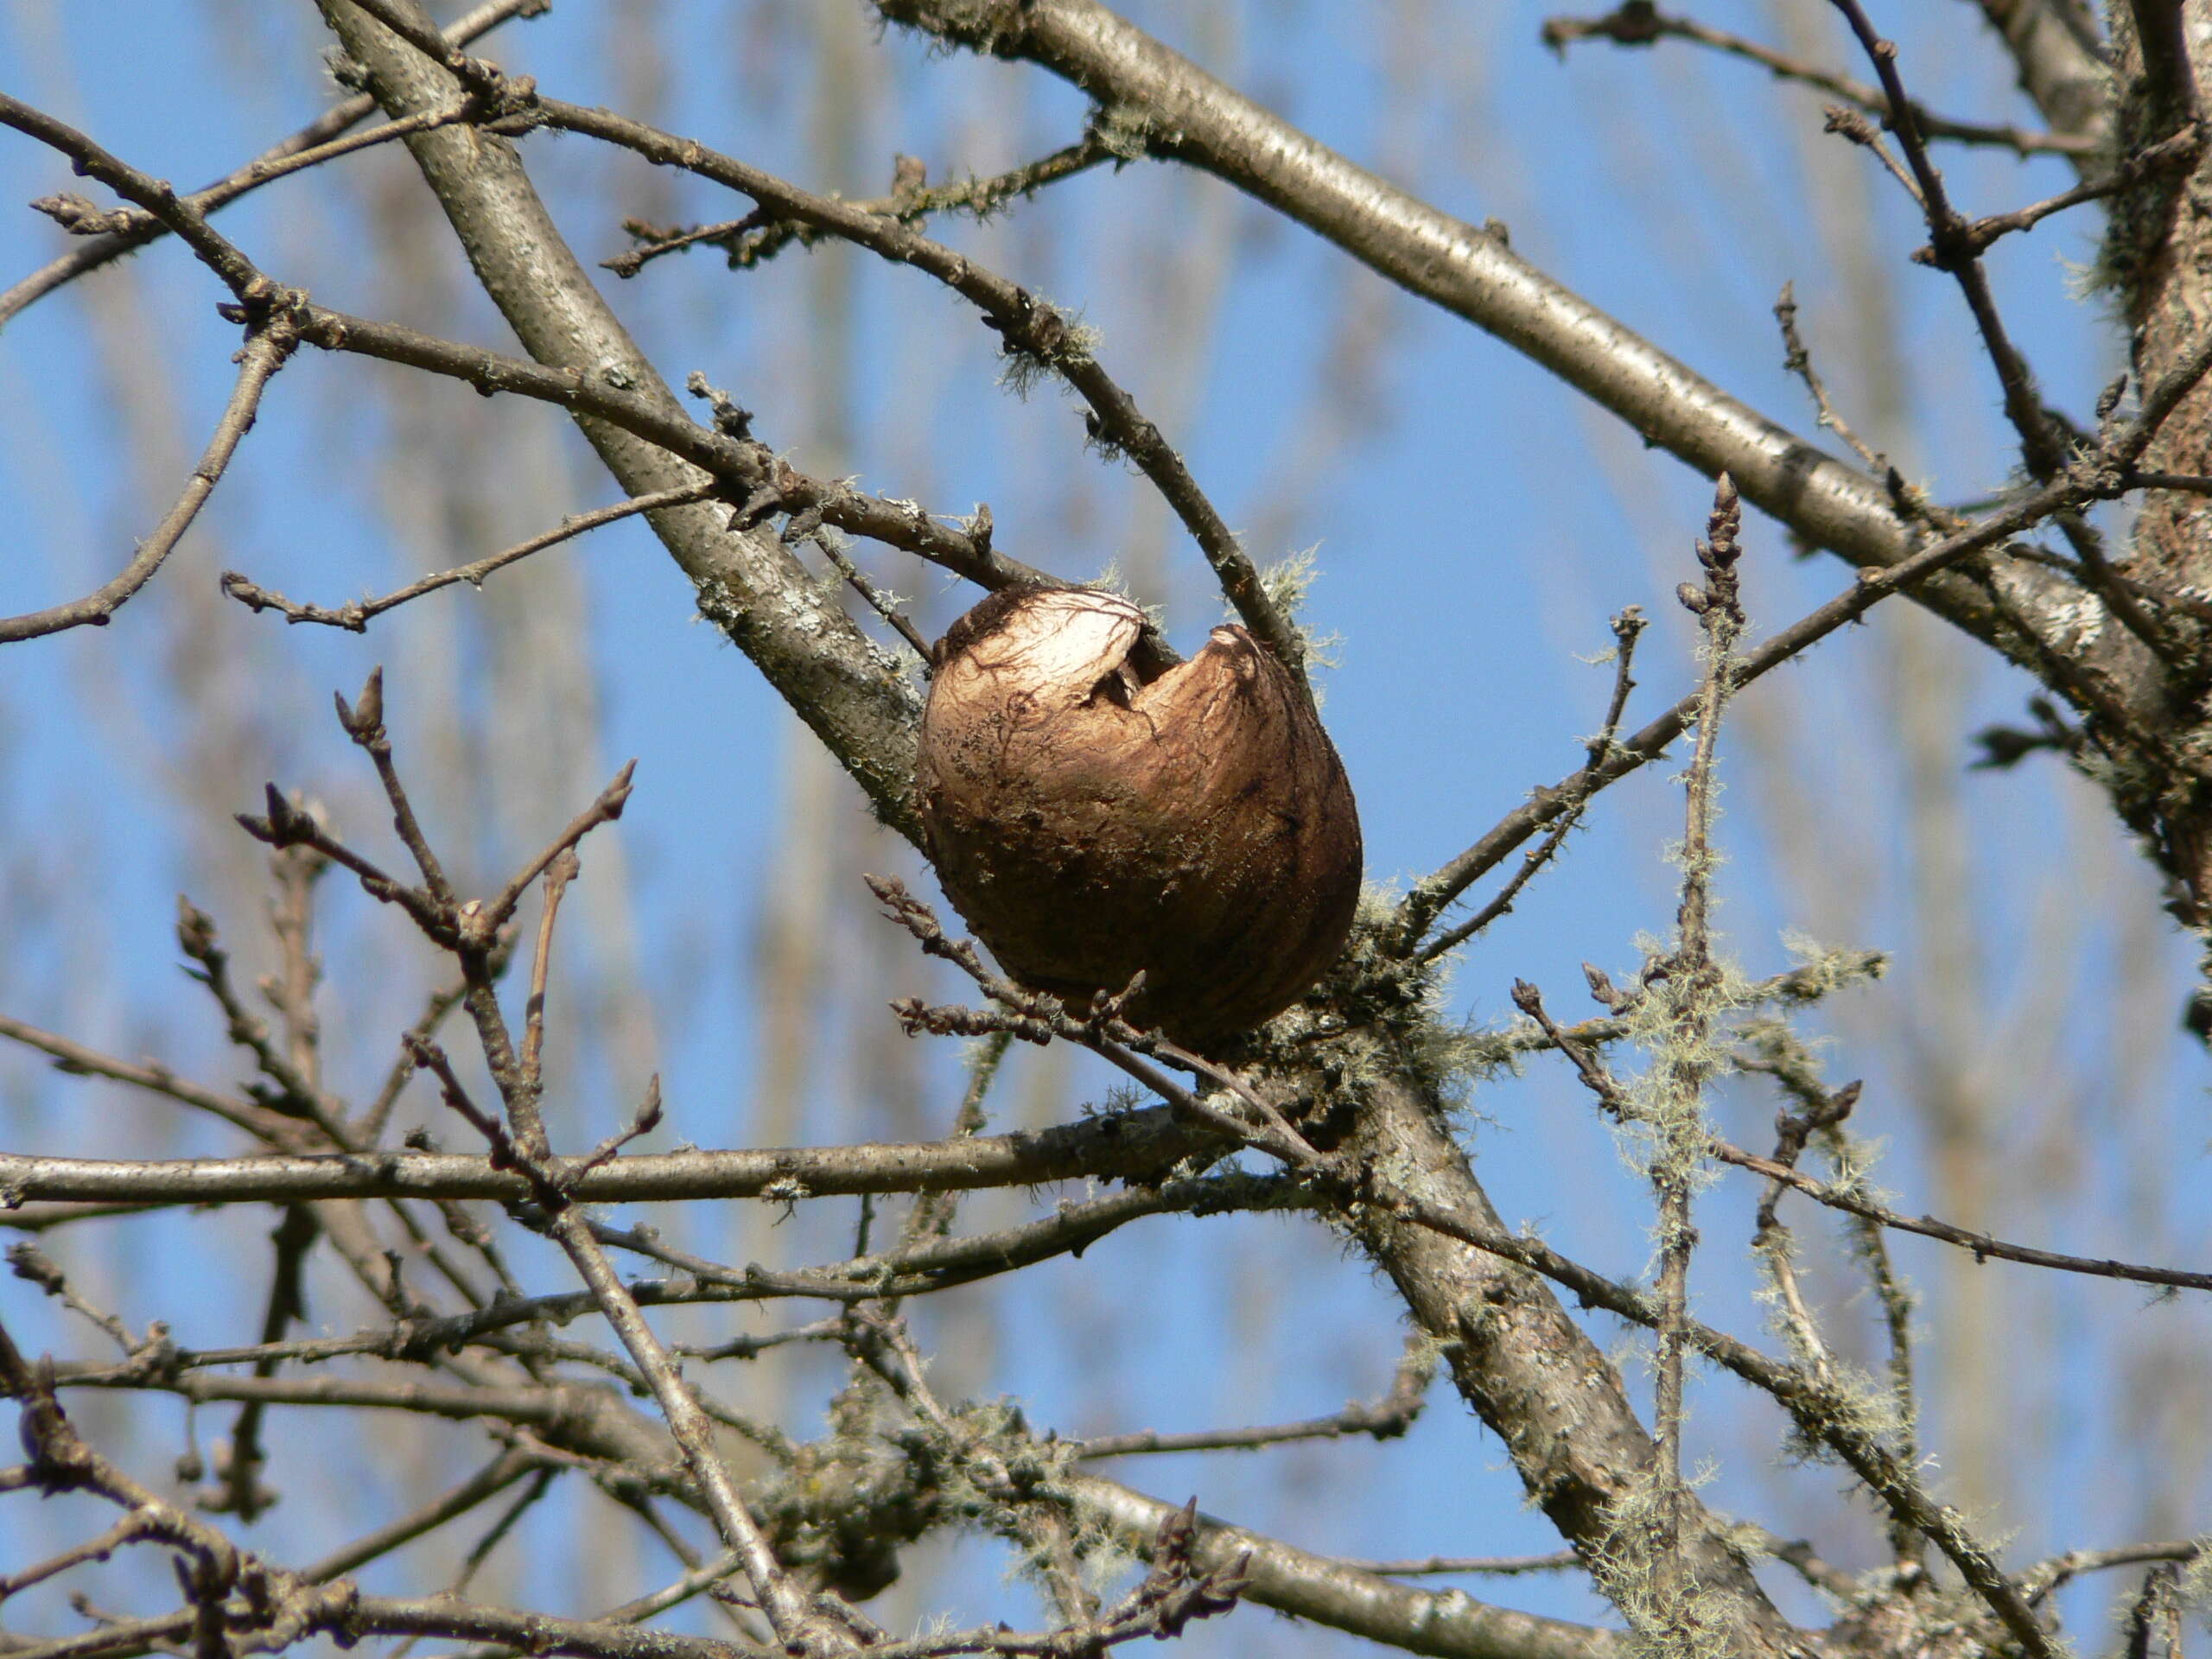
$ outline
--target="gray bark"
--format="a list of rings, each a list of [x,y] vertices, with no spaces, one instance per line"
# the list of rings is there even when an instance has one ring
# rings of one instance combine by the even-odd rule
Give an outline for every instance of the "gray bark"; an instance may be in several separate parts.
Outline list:
[[[728,507],[708,503],[650,514],[654,531],[696,588],[701,613],[727,632],[861,784],[880,816],[902,826],[909,821],[916,696],[902,677],[773,535],[727,531]],[[531,357],[546,365],[581,372],[684,416],[682,405],[633,340],[563,238],[508,141],[459,124],[409,139],[409,146],[486,289]],[[389,116],[446,107],[461,96],[454,76],[342,0],[321,0],[322,12]],[[577,424],[624,490],[636,495],[696,482],[702,475],[659,448],[585,416]],[[411,0],[396,0],[428,28],[429,19]]]

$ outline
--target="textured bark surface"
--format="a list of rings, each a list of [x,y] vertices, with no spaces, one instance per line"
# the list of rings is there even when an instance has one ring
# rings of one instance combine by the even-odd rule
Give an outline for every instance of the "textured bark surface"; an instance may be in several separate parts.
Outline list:
[[[1494,335],[1626,422],[1639,435],[1710,477],[1726,470],[1747,499],[1808,542],[1862,568],[1895,566],[1924,539],[1897,514],[1887,482],[1825,453],[1675,359],[1513,251],[1503,226],[1472,224],[1441,211],[1330,149],[1095,0],[874,0],[879,15],[943,42],[1036,63],[1084,91],[1142,137],[1147,155],[1205,170],[1295,221],[1393,283]],[[2194,810],[2175,798],[2170,764],[2139,755],[2141,729],[2162,734],[2175,729],[2166,674],[2154,652],[2113,613],[2104,597],[2033,560],[1993,556],[1914,583],[1910,597],[2023,666],[2082,711],[2120,757],[2097,769],[2125,821],[2159,842],[2160,861],[2190,889],[2212,890],[2212,869],[2173,851],[2177,823]],[[1980,0],[2030,91],[2058,130],[2079,137],[2114,130],[2117,152],[2176,129],[2112,120],[2113,78],[2083,40],[2076,0]],[[2109,708],[2120,709],[2135,729],[2114,734]]]
[[[866,791],[879,815],[903,829],[907,813],[914,696],[889,662],[772,534],[728,531],[728,508],[706,502],[649,514],[655,533],[696,589],[700,611],[742,649]],[[687,414],[566,243],[509,141],[463,125],[416,135],[406,142],[485,289],[534,360],[578,372],[655,403],[680,420]],[[449,107],[461,96],[453,77],[344,0],[321,0],[326,19],[389,116]],[[603,422],[579,416],[579,429],[627,493],[643,494],[700,481],[700,471],[663,448]],[[412,0],[395,2],[427,29],[429,19]]]
[[[2185,174],[2155,177],[2113,201],[2106,250],[2107,274],[2122,296],[2133,329],[2133,364],[2142,384],[2152,384],[2173,370],[2212,328],[2212,147]],[[2212,19],[2208,0],[2186,0],[2176,6],[2112,8],[2118,76],[2117,130],[2123,149],[2148,144],[2177,130],[2203,105],[2205,67],[2202,42]],[[2202,600],[2212,596],[2212,505],[2200,494],[2152,490],[2144,494],[2133,544],[2133,570],[2155,585]],[[2200,925],[2212,896],[2212,794],[2200,782],[2189,788],[2169,785],[2145,812],[2158,826],[2164,864],[2192,895]],[[2201,762],[2212,753],[2212,671],[2201,625],[2190,629],[2195,660],[2173,663],[2158,698],[2136,697],[2183,754]],[[2177,405],[2145,460],[2158,470],[2201,475],[2212,467],[2212,384],[2201,384]]]
[[[1977,0],[1983,15],[2001,36],[2016,66],[2019,85],[2056,134],[2102,139],[2111,133],[2110,74],[2099,58],[2096,23],[2083,0]],[[2078,170],[2094,170],[2077,159]]]
[[[1128,1015],[1201,1048],[1264,1020],[1307,989],[1343,946],[1357,903],[1363,853],[1356,810],[1342,764],[1299,683],[1241,627],[1220,626],[1194,659],[1147,677],[1132,660],[1145,617],[1129,601],[1084,590],[994,594],[948,632],[920,732],[918,785],[925,843],[949,897],[1014,977],[1083,1007],[1096,992],[1117,993],[1141,970],[1147,980]]]

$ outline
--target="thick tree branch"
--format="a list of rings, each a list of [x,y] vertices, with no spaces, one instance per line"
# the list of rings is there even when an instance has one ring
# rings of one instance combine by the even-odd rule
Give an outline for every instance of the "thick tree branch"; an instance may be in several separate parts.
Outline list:
[[[578,1176],[572,1197],[586,1203],[763,1197],[784,1199],[874,1192],[971,1190],[1161,1172],[1195,1151],[1223,1146],[1220,1136],[1179,1120],[1169,1108],[1151,1108],[1031,1131],[919,1144],[865,1144],[839,1147],[655,1154],[625,1157]],[[198,1204],[385,1198],[518,1200],[531,1196],[528,1180],[477,1155],[367,1151],[357,1154],[227,1159],[120,1161],[0,1154],[0,1203],[53,1199]]]
[[[728,632],[858,781],[885,822],[908,824],[915,696],[888,661],[772,535],[727,531],[727,512],[704,503],[651,514],[655,532],[697,589],[702,613]],[[536,360],[599,385],[623,388],[667,418],[683,419],[677,401],[576,260],[507,141],[474,130],[448,129],[414,135],[407,142],[486,290]],[[391,118],[449,105],[461,92],[454,76],[343,0],[323,0],[323,13]],[[698,474],[661,448],[603,422],[582,417],[578,425],[627,495],[645,495],[696,484]],[[414,0],[395,0],[394,11],[423,29],[432,27]]]
[[[1971,1588],[2034,1659],[2057,1659],[2057,1650],[2020,1589],[1955,1509],[1937,1501],[1866,1421],[1863,1408],[1841,1389],[1791,1365],[1770,1358],[1734,1338],[1693,1319],[1688,1332],[1696,1351],[1770,1395],[1789,1412],[1808,1437],[1825,1446],[1888,1507],[1897,1522],[1926,1537],[1950,1560]],[[1453,1209],[1454,1198],[1435,1203],[1423,1192],[1408,1190],[1398,1201],[1412,1223],[1530,1270],[1573,1293],[1586,1306],[1600,1307],[1646,1328],[1656,1330],[1662,1316],[1654,1299],[1570,1261],[1534,1237],[1505,1232],[1485,1203]]]
[[[2082,0],[1974,0],[1988,23],[1999,33],[2013,60],[2020,86],[2056,134],[2076,137],[2101,145],[2111,143],[2113,126],[2110,71],[2101,58],[2094,20]]]
[[[1395,1583],[1344,1562],[1303,1550],[1280,1540],[1201,1515],[1196,1555],[1201,1565],[1221,1566],[1248,1555],[1246,1599],[1408,1652],[1451,1659],[1624,1659],[1628,1645],[1617,1632],[1554,1620],[1478,1602],[1458,1591],[1431,1592]],[[1083,1511],[1108,1523],[1126,1546],[1144,1552],[1174,1506],[1103,1477],[1077,1473],[1064,1478],[1065,1496]]]
[[[215,212],[274,180],[445,120],[464,118],[461,109],[418,114],[404,122],[336,143],[341,134],[376,111],[376,101],[365,93],[347,98],[226,178],[181,199],[182,205],[200,214]],[[0,327],[33,302],[77,278],[168,235],[171,227],[152,215],[137,215],[122,227],[86,237],[69,251],[0,293]],[[551,0],[491,0],[453,22],[445,37],[456,44],[467,44],[512,16],[536,16],[548,9]]]
[[[1397,284],[1496,335],[1628,423],[1639,434],[1710,477],[1727,471],[1746,499],[1808,541],[1862,567],[1885,567],[1908,556],[1913,539],[1894,510],[1885,485],[1827,455],[1698,375],[1511,251],[1501,231],[1475,226],[1446,214],[1336,154],[1092,0],[1030,0],[978,6],[950,0],[878,0],[882,16],[954,44],[1039,63],[1144,129],[1152,153],[1208,170],[1306,226]],[[1974,584],[1940,580],[1915,595],[1985,642],[2013,650],[1998,610]],[[2013,571],[1998,579],[2012,602],[2033,616],[2073,596],[2040,575]]]
[[[1377,1201],[1357,1211],[1354,1227],[1363,1246],[1395,1286],[1417,1327],[1441,1344],[1460,1394],[1504,1443],[1529,1492],[1605,1586],[1657,1572],[1649,1534],[1618,1528],[1616,1516],[1656,1467],[1656,1449],[1624,1395],[1616,1369],[1525,1264],[1472,1243],[1474,1237],[1510,1236],[1417,1083],[1391,1077],[1372,1086],[1349,1149],[1379,1176]],[[1726,1634],[1738,1654],[1780,1655],[1794,1652],[1801,1641],[1769,1600],[1720,1522],[1690,1492],[1681,1493],[1678,1505],[1681,1572],[1699,1585],[1701,1619]],[[1460,1237],[1395,1212],[1430,1213],[1432,1209],[1481,1220]]]

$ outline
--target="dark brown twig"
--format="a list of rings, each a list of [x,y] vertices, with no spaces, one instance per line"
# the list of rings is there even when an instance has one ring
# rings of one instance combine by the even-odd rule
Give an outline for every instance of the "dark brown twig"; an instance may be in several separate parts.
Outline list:
[[[228,953],[221,947],[213,919],[181,897],[176,936],[182,952],[195,965],[187,975],[206,987],[225,1016],[229,1040],[249,1052],[268,1084],[249,1085],[249,1092],[267,1110],[312,1123],[335,1144],[345,1145],[341,1109],[298,1062],[314,1058],[310,1049],[296,1058],[276,1042],[265,1022],[253,1014],[230,976]],[[318,857],[310,848],[280,849],[280,857],[291,851]],[[305,817],[305,809],[292,802],[287,810]]]
[[[1928,151],[1926,136],[1905,93],[1897,67],[1895,44],[1879,37],[1859,0],[1831,0],[1872,63],[1889,104],[1883,123],[1895,134],[1910,176],[1905,181],[1926,219],[1930,237],[1925,263],[1950,273],[1958,283],[2000,383],[2005,411],[2019,440],[2028,472],[2039,481],[2055,477],[2066,462],[2066,446],[2044,411],[2031,369],[2005,327],[1979,256],[1980,250],[1969,224],[1953,207],[1942,176]],[[1831,122],[1832,127],[1887,157],[1859,116],[1853,123]]]
[[[1794,282],[1786,282],[1773,309],[1785,346],[1784,369],[1802,379],[1815,403],[1819,426],[1835,432],[1859,459],[1871,473],[1891,479],[1893,496],[1903,480],[1885,456],[1863,440],[1834,407],[1797,326],[1798,308],[1794,295]],[[1945,528],[1957,529],[1955,523]]]
[[[1144,473],[1183,524],[1214,570],[1224,594],[1255,637],[1302,678],[1305,652],[1299,633],[1270,599],[1254,565],[1175,450],[1096,358],[1089,333],[1048,302],[890,218],[805,191],[741,161],[608,111],[545,99],[538,107],[547,127],[583,133],[620,146],[658,164],[677,167],[744,194],[782,218],[802,221],[941,282],[976,306],[1017,365],[1048,371],[1064,379],[1088,404],[1090,436],[1104,452],[1125,455]]]
[[[600,826],[619,820],[632,792],[636,761],[628,761],[588,806],[567,824],[547,848],[530,861],[485,908],[478,928],[503,926],[531,885],[565,855],[572,855],[583,839]]]
[[[1373,1402],[1351,1401],[1340,1411],[1325,1417],[1253,1427],[1169,1434],[1147,1432],[1087,1438],[1077,1444],[1077,1455],[1085,1459],[1224,1449],[1250,1449],[1300,1441],[1364,1434],[1380,1441],[1404,1435],[1420,1414],[1436,1360],[1419,1339],[1410,1340],[1389,1391]],[[1424,1571],[1455,1570],[1432,1567]]]
[[[462,108],[408,117],[338,143],[340,135],[377,111],[376,100],[368,93],[354,93],[224,179],[180,199],[182,206],[199,214],[212,213],[275,180],[373,145],[474,116]],[[170,233],[170,226],[143,211],[124,214],[125,226],[90,238],[0,293],[0,327],[32,303],[77,278],[127,255]],[[491,0],[454,21],[446,35],[454,45],[467,44],[513,16],[535,17],[548,10],[551,0]]]
[[[1843,99],[1886,122],[1894,106],[1883,89],[1691,19],[1662,13],[1650,0],[1627,0],[1612,12],[1592,19],[1556,18],[1547,20],[1541,33],[1544,43],[1559,52],[1578,41],[1604,39],[1625,46],[1645,46],[1668,37],[1689,41],[1759,65],[1777,79],[1808,86]],[[2049,153],[2085,156],[2099,148],[2093,137],[2026,130],[2015,126],[1956,120],[1937,116],[1917,104],[1910,106],[1920,129],[1932,137],[1965,143],[2008,149],[2024,156]]]
[[[1267,1151],[1294,1167],[1317,1168],[1329,1164],[1249,1082],[1151,1033],[1139,1032],[1122,1020],[1120,1007],[1135,988],[1100,1000],[1085,1019],[1072,1016],[1056,997],[1025,990],[987,969],[972,944],[947,936],[931,911],[894,878],[865,878],[890,918],[911,933],[925,954],[951,962],[976,982],[1000,1011],[988,1014],[953,1007],[932,1007],[910,997],[893,1005],[907,1033],[979,1035],[1003,1029],[1036,1044],[1058,1036],[1088,1046],[1190,1119]],[[1174,1083],[1144,1058],[1150,1055],[1167,1059],[1242,1100],[1253,1109],[1250,1118],[1240,1118]]]
[[[1430,1557],[1391,1560],[1370,1560],[1345,1558],[1342,1564],[1353,1570],[1388,1577],[1404,1577],[1452,1574],[1512,1576],[1582,1569],[1582,1558],[1570,1549],[1548,1554],[1516,1556],[1467,1557]]]
[[[851,201],[852,207],[917,228],[936,213],[958,212],[985,219],[1010,200],[1031,196],[1046,187],[1086,171],[1116,155],[1094,127],[1081,139],[1035,161],[986,178],[969,177],[941,186],[928,186],[918,162],[888,196]],[[623,228],[639,241],[630,251],[601,261],[602,267],[626,279],[634,276],[650,261],[698,245],[713,245],[726,252],[731,269],[754,269],[793,244],[810,248],[823,233],[801,219],[772,218],[766,210],[758,209],[741,219],[678,230],[627,221]],[[900,157],[900,173],[906,175],[909,158]]]
[[[85,626],[102,626],[150,581],[194,522],[223,476],[242,438],[251,427],[267,385],[297,346],[298,336],[292,320],[280,313],[250,328],[232,394],[207,446],[174,505],[137,549],[125,569],[100,587],[78,599],[29,613],[0,619],[0,644],[33,639]]]
[[[1708,1155],[1791,1188],[1826,1205],[1897,1230],[1930,1238],[1967,1250],[1977,1258],[2012,1261],[2026,1265],[2171,1288],[2212,1291],[2212,1274],[2077,1256],[2014,1243],[1929,1216],[1910,1217],[1876,1203],[1854,1188],[1831,1185],[1775,1160],[1715,1138],[1706,1149]]]
[[[352,601],[334,608],[289,601],[282,594],[262,588],[236,571],[225,571],[219,579],[223,593],[255,611],[275,609],[292,623],[321,624],[360,632],[375,616],[448,586],[462,583],[479,588],[488,575],[524,558],[627,517],[710,499],[721,491],[720,484],[709,482],[658,492],[564,518],[558,526],[477,561],[425,577],[381,597]]]
[[[52,1057],[56,1069],[68,1075],[105,1077],[210,1114],[275,1145],[296,1147],[300,1144],[301,1125],[264,1105],[227,1095],[176,1076],[167,1065],[154,1062],[128,1062],[5,1015],[0,1015],[0,1036]]]
[[[2125,192],[2159,172],[2184,168],[2193,162],[2203,148],[2204,134],[2202,122],[2194,120],[2177,131],[2126,156],[2109,172],[2025,207],[1963,222],[1959,230],[1959,246],[1978,254],[2005,235],[2030,229],[2045,219],[2073,207]],[[1932,265],[1938,264],[1932,245],[1916,251],[1911,257],[1917,263]]]

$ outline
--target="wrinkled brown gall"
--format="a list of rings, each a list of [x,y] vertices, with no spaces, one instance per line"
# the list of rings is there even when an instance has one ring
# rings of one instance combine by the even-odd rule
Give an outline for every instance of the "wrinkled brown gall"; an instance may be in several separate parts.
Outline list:
[[[1011,976],[1083,1011],[1094,994],[1118,992],[1141,969],[1147,982],[1127,1016],[1189,1047],[1205,1047],[1270,1018],[1308,988],[1343,946],[1357,906],[1363,855],[1356,805],[1340,760],[1298,680],[1240,626],[1217,627],[1197,658],[1147,678],[1130,660],[1145,621],[1132,602],[1099,591],[1028,589],[994,594],[955,623],[937,648],[938,667],[920,731],[917,788],[926,846],[948,898]]]

